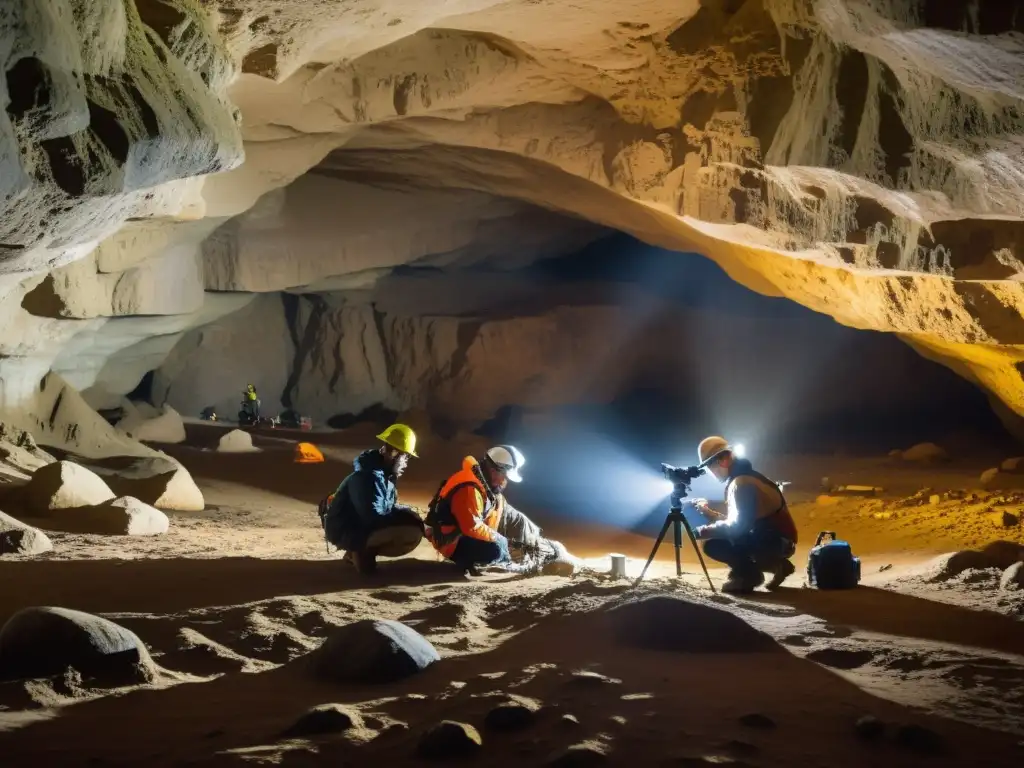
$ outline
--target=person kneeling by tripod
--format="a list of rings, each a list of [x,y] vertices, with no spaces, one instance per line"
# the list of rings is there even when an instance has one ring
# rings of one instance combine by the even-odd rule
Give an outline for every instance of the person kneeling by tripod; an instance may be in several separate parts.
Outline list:
[[[774,575],[765,588],[774,590],[796,570],[791,561],[797,541],[797,530],[780,486],[754,470],[749,461],[738,458],[724,437],[712,436],[702,441],[698,448],[699,460],[722,482],[726,483],[725,493],[727,512],[724,516],[714,510],[703,499],[693,499],[692,504],[699,512],[717,521],[694,529],[695,538],[705,541],[703,549],[707,557],[730,566],[730,575],[722,590],[737,593],[750,592],[765,582],[764,571]]]

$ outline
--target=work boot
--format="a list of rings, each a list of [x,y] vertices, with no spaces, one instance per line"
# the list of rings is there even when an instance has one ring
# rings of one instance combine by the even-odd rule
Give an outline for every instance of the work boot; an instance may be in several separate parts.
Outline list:
[[[765,586],[767,590],[772,591],[778,589],[787,578],[795,572],[795,567],[790,560],[784,560],[775,570],[772,578]]]
[[[759,571],[738,571],[734,569],[730,571],[727,581],[722,586],[722,592],[737,594],[743,594],[753,592],[756,588],[764,583],[764,574]]]
[[[356,551],[346,551],[345,556],[341,559],[343,563],[352,565],[356,568],[358,572],[364,575],[368,575],[375,572],[377,566],[375,553],[363,550]]]

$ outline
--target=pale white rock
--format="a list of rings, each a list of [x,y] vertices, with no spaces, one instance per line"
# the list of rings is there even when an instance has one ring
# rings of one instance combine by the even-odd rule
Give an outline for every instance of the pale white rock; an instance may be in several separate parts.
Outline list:
[[[119,497],[94,505],[63,509],[50,514],[46,519],[47,526],[55,530],[71,533],[106,535],[148,536],[164,534],[169,530],[169,519],[163,512],[133,497]]]
[[[41,531],[1,512],[0,513],[0,555],[7,554],[34,555],[42,554],[53,550],[53,545],[49,538]]]
[[[224,453],[238,453],[255,452],[260,450],[253,445],[252,436],[248,433],[237,429],[228,432],[219,438],[218,443],[217,451]]]
[[[180,414],[168,405],[164,405],[157,416],[147,419],[137,412],[134,419],[125,419],[117,423],[117,429],[133,439],[145,442],[150,442],[174,444],[184,442],[186,438],[186,430]]]
[[[45,515],[51,511],[101,504],[114,498],[114,494],[103,480],[89,469],[69,461],[60,461],[40,468],[33,473],[32,478],[24,490],[25,497],[36,514]]]
[[[118,496],[131,496],[162,510],[189,512],[200,512],[205,508],[205,501],[202,493],[186,468],[173,458],[164,455],[153,458],[139,458],[127,465],[121,458],[114,467],[98,462],[89,464],[89,468],[101,476]]]

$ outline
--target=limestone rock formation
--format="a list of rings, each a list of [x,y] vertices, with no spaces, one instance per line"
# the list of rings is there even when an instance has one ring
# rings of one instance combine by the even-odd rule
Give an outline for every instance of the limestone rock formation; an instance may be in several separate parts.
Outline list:
[[[39,468],[33,475],[31,481],[24,490],[25,497],[36,514],[45,515],[55,510],[63,510],[102,504],[115,498],[113,492],[101,478],[86,468],[69,461],[62,461]]]
[[[582,8],[557,2],[460,0],[437,5],[403,0],[379,6],[345,2],[129,0],[100,4],[61,0],[22,0],[0,19],[0,190],[0,409],[48,445],[88,443],[79,455],[148,454],[135,442],[63,413],[76,390],[92,408],[113,407],[155,368],[189,366],[175,345],[195,348],[195,332],[248,305],[254,293],[291,292],[285,336],[272,337],[271,356],[304,346],[298,327],[334,337],[349,360],[367,343],[364,368],[340,389],[348,413],[365,403],[403,400],[403,381],[462,375],[421,359],[408,362],[414,372],[381,370],[377,344],[396,335],[434,359],[462,348],[467,319],[383,317],[350,297],[402,269],[514,268],[568,250],[615,228],[662,247],[700,252],[754,291],[790,299],[852,327],[888,331],[992,393],[1006,413],[1024,416],[1023,256],[1024,27],[1013,3],[944,3],[921,0],[711,0],[689,2],[592,0]],[[288,367],[253,371],[272,399],[316,400],[315,389],[339,393],[340,365],[305,359]],[[528,318],[538,334],[578,332],[571,318]],[[481,347],[507,345],[509,330],[498,325],[477,331]],[[233,377],[202,393],[212,406],[240,385]],[[587,338],[578,349],[548,349],[546,354],[587,355]],[[319,311],[323,321],[296,323],[294,316]],[[307,365],[328,375],[302,375]]]
[[[120,496],[131,496],[159,509],[184,512],[199,512],[205,508],[204,497],[188,470],[175,460],[168,457],[140,458],[127,465],[120,460],[115,468],[97,463],[89,464],[90,469],[102,476],[113,492]]]
[[[218,443],[217,451],[224,453],[241,453],[258,451],[259,449],[254,446],[252,436],[248,433],[237,429],[229,432],[220,437]]]
[[[52,550],[53,546],[49,538],[41,531],[0,512],[0,554],[38,555]]]
[[[72,510],[51,517],[55,526],[68,532],[108,535],[148,536],[166,533],[169,527],[169,520],[163,512],[131,496],[116,498],[107,502],[89,507]]]
[[[118,430],[135,439],[141,441],[173,444],[184,442],[186,438],[186,431],[180,414],[168,405],[164,405],[158,416],[151,418],[146,418],[137,412],[117,424]]]
[[[22,429],[16,428],[0,422],[0,473],[10,479],[27,481],[32,473],[41,467],[54,462],[54,457],[38,446],[31,434]]]

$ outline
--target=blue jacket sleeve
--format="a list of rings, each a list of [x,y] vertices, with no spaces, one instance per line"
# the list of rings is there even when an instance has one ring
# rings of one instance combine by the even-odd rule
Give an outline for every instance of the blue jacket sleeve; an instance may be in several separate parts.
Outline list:
[[[382,472],[378,471],[358,472],[351,478],[349,492],[353,508],[360,519],[368,525],[373,524],[378,516],[386,515],[391,511],[387,480]]]

